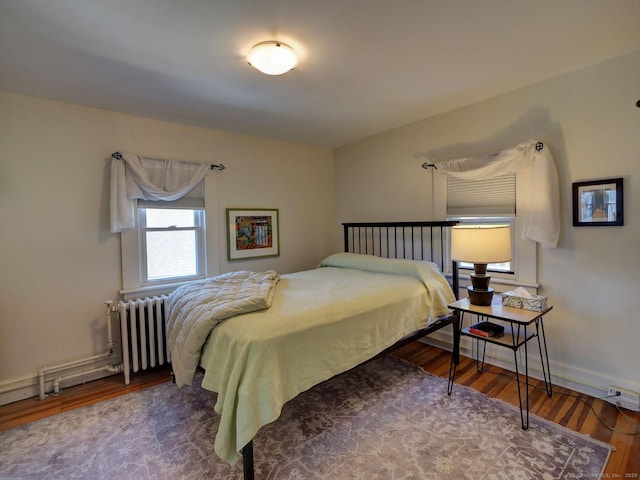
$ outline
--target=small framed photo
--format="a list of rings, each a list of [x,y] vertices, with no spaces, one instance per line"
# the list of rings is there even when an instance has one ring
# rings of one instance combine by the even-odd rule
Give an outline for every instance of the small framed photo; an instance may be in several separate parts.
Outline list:
[[[236,260],[257,257],[279,256],[279,230],[278,209],[240,209],[230,208],[226,210],[227,216],[228,238],[228,260]]]
[[[573,226],[623,226],[623,178],[613,178],[598,180],[577,182],[573,183]]]

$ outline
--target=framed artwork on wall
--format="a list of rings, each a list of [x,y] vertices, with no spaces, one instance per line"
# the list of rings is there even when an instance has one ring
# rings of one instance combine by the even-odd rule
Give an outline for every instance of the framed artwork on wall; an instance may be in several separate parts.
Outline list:
[[[227,217],[228,239],[228,260],[235,260],[258,257],[279,256],[279,228],[278,209],[243,209],[230,208],[226,209]]]
[[[573,196],[573,226],[623,226],[623,178],[612,178],[608,179],[574,182],[572,190]]]

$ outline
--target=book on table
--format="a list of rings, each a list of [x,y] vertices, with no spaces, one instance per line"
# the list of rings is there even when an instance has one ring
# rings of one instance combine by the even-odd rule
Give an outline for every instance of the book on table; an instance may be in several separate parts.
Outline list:
[[[498,337],[503,335],[504,331],[504,326],[485,321],[470,326],[469,332],[473,334],[485,337]]]

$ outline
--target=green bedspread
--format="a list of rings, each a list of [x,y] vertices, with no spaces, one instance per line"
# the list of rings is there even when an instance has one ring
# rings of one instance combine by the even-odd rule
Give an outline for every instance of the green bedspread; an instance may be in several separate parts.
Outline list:
[[[222,417],[215,441],[215,451],[224,460],[234,464],[241,456],[241,450],[255,435],[261,427],[277,419],[285,402],[315,385],[364,362],[410,333],[425,327],[438,316],[448,313],[446,305],[454,300],[453,292],[433,263],[405,260],[391,260],[361,255],[337,254],[324,261],[319,269],[282,275],[269,309],[233,317],[219,324],[211,333],[203,350],[200,364],[206,369],[202,387],[218,393],[215,409]]]

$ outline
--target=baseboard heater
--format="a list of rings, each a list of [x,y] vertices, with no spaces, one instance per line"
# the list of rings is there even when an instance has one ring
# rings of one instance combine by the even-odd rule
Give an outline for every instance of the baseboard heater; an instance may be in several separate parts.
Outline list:
[[[131,375],[140,371],[170,363],[171,359],[167,344],[165,322],[166,302],[169,296],[163,295],[148,298],[118,302],[116,309],[120,316],[123,369],[126,386],[130,383]]]

